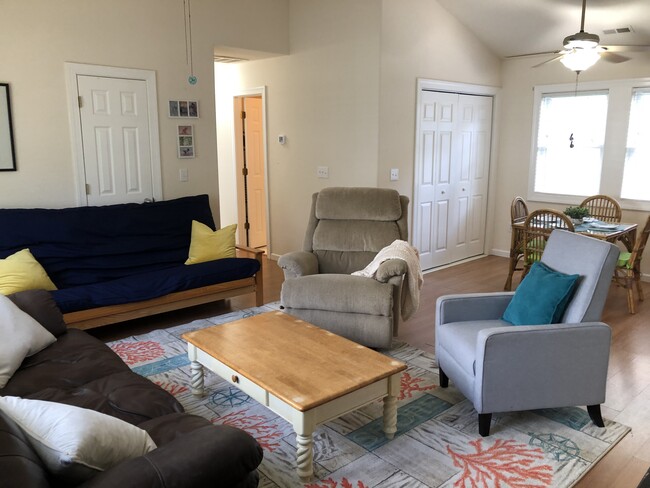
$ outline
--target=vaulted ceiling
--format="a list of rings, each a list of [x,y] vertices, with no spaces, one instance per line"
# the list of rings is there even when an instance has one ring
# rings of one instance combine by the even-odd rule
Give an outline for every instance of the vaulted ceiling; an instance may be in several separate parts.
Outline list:
[[[502,57],[506,57],[532,53],[562,50],[563,38],[580,30],[582,0],[438,0],[438,2],[479,37],[494,53]],[[650,45],[650,0],[587,0],[585,23],[585,31],[600,36],[600,45]],[[631,32],[606,34],[605,30],[631,28]],[[650,52],[634,54],[650,58]]]

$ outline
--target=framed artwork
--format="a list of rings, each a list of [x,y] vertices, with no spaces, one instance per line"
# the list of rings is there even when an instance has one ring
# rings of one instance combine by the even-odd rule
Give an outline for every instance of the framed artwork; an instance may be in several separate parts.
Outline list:
[[[195,143],[192,125],[178,125],[177,132],[178,157],[183,159],[188,158],[195,158]]]
[[[9,85],[5,83],[0,83],[0,171],[16,171],[15,146],[14,148],[13,133],[10,99],[9,92]]]
[[[169,100],[169,118],[199,118],[198,102],[197,101],[175,100]]]

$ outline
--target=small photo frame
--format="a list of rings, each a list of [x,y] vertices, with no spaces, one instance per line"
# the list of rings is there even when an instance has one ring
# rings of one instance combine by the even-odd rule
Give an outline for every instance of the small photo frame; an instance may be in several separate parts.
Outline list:
[[[169,118],[198,118],[199,114],[198,101],[178,100],[169,100]]]
[[[195,157],[195,142],[193,130],[193,125],[177,125],[177,135],[178,157],[182,159]]]

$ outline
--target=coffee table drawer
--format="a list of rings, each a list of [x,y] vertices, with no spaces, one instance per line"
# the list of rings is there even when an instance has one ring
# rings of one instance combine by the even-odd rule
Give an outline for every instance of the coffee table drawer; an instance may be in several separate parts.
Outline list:
[[[247,378],[209,355],[200,349],[196,349],[197,360],[205,367],[230,383],[263,405],[268,406],[268,393],[262,388]]]

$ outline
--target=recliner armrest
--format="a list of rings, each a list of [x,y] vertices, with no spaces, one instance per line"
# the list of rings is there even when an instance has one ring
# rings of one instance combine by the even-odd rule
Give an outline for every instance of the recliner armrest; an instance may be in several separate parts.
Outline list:
[[[208,425],[185,434],[166,444],[162,445],[145,455],[122,463],[96,476],[81,486],[85,488],[112,488],[171,487],[239,486],[245,483],[255,471],[263,456],[263,451],[257,442],[245,432],[239,429],[225,425]]]
[[[398,276],[403,276],[407,273],[408,267],[406,261],[399,259],[389,259],[382,262],[379,266],[376,273],[376,279],[383,283],[388,282],[392,278]]]
[[[497,292],[493,293],[481,293],[449,295],[442,296],[437,299],[436,306],[436,323],[441,324],[453,322],[457,322],[481,320],[496,320],[501,318],[505,310],[512,299],[514,292]]]
[[[476,350],[475,377],[480,380],[475,383],[475,398],[481,398],[486,411],[504,411],[493,407],[507,401],[510,407],[506,410],[524,410],[551,406],[592,405],[604,403],[611,334],[610,326],[602,322],[499,327],[480,331],[477,337]],[[517,391],[516,399],[511,395],[512,391]]]
[[[278,260],[278,264],[283,270],[286,279],[309,275],[318,274],[318,261],[316,256],[312,253],[304,251],[295,251],[282,255]]]

